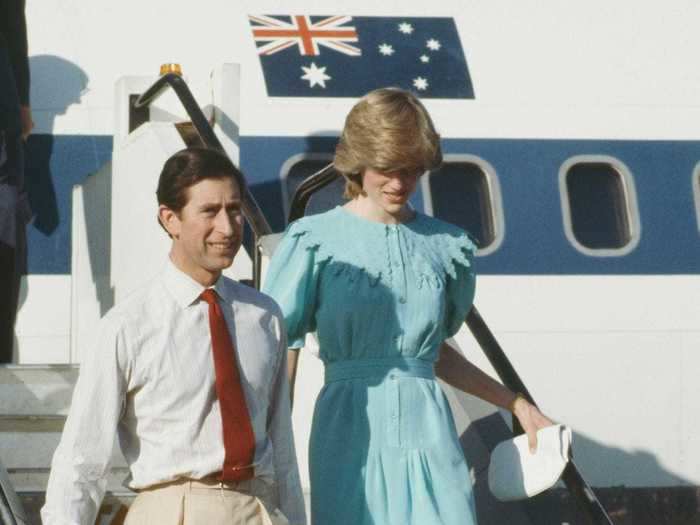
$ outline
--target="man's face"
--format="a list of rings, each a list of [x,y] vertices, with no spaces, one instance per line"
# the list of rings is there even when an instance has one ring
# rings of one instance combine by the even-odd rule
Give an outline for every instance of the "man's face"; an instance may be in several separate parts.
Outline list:
[[[212,285],[219,276],[222,270],[230,266],[241,244],[243,228],[240,191],[237,185],[230,177],[215,179],[203,179],[187,189],[187,203],[178,214],[163,205],[159,211],[161,220],[173,239],[171,257],[176,266],[204,286]]]

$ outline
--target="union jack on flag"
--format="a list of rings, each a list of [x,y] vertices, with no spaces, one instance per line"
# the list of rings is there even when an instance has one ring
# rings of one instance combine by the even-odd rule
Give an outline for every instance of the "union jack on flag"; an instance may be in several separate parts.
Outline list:
[[[249,15],[252,33],[263,72],[268,95],[275,97],[359,97],[378,87],[395,86],[414,91],[423,98],[475,98],[467,63],[454,19],[449,17],[353,17],[344,15],[328,16],[303,15]]]
[[[316,56],[320,54],[319,46],[324,46],[344,54],[352,56],[361,56],[361,49],[351,45],[347,42],[358,42],[358,37],[355,27],[345,25],[353,19],[348,16],[338,16],[326,17],[314,22],[309,16],[303,15],[290,16],[290,22],[263,15],[250,15],[249,19],[253,25],[253,35],[256,42],[264,42],[262,46],[258,47],[258,55],[272,55],[297,44],[301,55],[308,56]]]

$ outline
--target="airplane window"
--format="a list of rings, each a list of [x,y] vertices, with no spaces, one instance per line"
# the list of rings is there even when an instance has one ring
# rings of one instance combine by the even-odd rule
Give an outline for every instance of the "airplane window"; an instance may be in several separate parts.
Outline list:
[[[285,203],[285,216],[288,216],[289,210],[295,191],[304,180],[327,166],[333,159],[332,154],[308,154],[294,157],[286,162],[282,170],[284,199]],[[345,183],[343,178],[339,177],[338,179],[313,195],[307,204],[305,215],[321,213],[345,202],[344,198],[342,197]]]
[[[624,166],[616,161],[612,162],[602,159],[592,158],[569,163],[562,171],[564,196],[563,200],[567,233],[578,248],[590,255],[619,255],[632,249],[638,240],[639,224],[631,176]]]
[[[450,160],[446,158],[442,166],[438,169],[430,173],[429,180],[430,205],[434,216],[462,227],[476,239],[480,256],[487,250],[492,251],[496,249],[502,234],[500,226],[500,197],[496,198],[494,187],[495,175],[489,176],[487,169],[478,162],[458,159]]]

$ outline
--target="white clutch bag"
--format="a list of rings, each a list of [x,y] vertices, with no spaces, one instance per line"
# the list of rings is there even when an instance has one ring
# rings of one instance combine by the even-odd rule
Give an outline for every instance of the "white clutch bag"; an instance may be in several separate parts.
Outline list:
[[[572,435],[571,429],[563,425],[553,425],[539,430],[537,434],[537,449],[535,455],[530,452],[526,435],[521,435],[498,444],[491,454],[488,476],[489,487],[494,496],[501,501],[510,501],[528,498],[538,494],[553,486],[559,479],[570,458]]]

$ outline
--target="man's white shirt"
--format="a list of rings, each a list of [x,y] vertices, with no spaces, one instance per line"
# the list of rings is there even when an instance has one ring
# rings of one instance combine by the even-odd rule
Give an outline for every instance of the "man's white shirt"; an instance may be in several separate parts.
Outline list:
[[[130,470],[127,485],[134,490],[181,478],[201,478],[220,471],[224,460],[224,450],[221,417],[216,392],[207,303],[199,299],[203,287],[168,261],[162,273],[149,284],[112,309],[101,321],[96,341],[84,357],[69,413],[60,443],[54,455],[42,517],[44,525],[93,524],[104,494],[111,453],[117,436]],[[256,440],[255,477],[275,484],[279,507],[292,524],[305,524],[305,514],[291,427],[289,394],[286,373],[286,337],[282,315],[276,303],[266,295],[221,276],[214,286],[236,350],[245,395]]]

